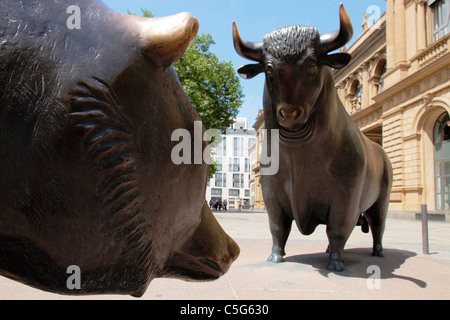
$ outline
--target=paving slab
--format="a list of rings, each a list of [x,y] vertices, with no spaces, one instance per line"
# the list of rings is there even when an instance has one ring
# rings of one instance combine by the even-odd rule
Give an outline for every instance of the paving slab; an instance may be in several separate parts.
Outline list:
[[[127,296],[92,296],[78,297],[57,295],[41,291],[0,276],[0,299],[9,300],[157,300],[325,300],[450,300],[450,222],[429,222],[430,247],[431,255],[422,254],[422,227],[419,221],[388,218],[384,241],[385,258],[371,257],[372,240],[370,234],[364,234],[356,227],[348,242],[344,253],[345,271],[341,273],[330,272],[325,269],[328,257],[325,252],[327,245],[325,226],[319,226],[312,236],[303,236],[294,227],[288,240],[286,262],[281,264],[274,264],[266,262],[271,250],[271,237],[268,227],[268,221],[266,212],[241,211],[243,212],[215,212],[216,217],[225,230],[240,246],[241,254],[228,273],[218,280],[211,282],[189,282],[173,279],[155,279],[143,297],[138,299]]]

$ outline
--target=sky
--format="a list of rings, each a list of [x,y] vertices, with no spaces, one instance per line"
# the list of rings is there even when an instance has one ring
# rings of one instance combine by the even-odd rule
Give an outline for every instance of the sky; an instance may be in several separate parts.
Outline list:
[[[141,8],[149,10],[156,17],[160,17],[175,14],[186,11],[194,14],[199,21],[200,26],[198,34],[207,33],[211,34],[216,44],[209,49],[222,61],[231,61],[235,70],[241,66],[252,62],[238,56],[234,49],[232,37],[232,22],[235,21],[242,38],[249,41],[262,41],[265,34],[282,27],[293,25],[300,25],[315,26],[321,34],[339,29],[339,3],[343,3],[353,24],[354,32],[353,38],[347,47],[351,45],[360,35],[364,11],[368,16],[368,23],[373,22],[385,12],[385,0],[279,0],[275,1],[261,0],[158,0],[103,0],[105,4],[115,11],[122,13],[127,13],[127,9],[136,14],[141,15]],[[262,109],[262,101],[264,82],[264,75],[262,74],[248,81],[240,78],[245,96],[243,105],[238,116],[247,118],[249,127],[253,126],[259,109]]]

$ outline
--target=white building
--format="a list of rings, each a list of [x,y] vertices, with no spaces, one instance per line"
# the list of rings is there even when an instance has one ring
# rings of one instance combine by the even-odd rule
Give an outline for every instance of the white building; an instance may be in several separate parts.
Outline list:
[[[208,183],[206,194],[206,199],[209,203],[210,200],[222,201],[227,200],[228,208],[232,209],[237,208],[240,204],[244,209],[250,205],[250,176],[251,168],[249,152],[249,147],[255,143],[255,130],[248,130],[246,118],[237,118],[235,122],[222,136],[222,141],[213,151],[212,158],[218,163],[217,168],[217,173]]]

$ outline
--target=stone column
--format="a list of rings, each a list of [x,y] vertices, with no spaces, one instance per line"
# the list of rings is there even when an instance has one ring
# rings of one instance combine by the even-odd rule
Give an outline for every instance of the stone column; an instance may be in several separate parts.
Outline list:
[[[387,65],[387,70],[392,69],[396,65],[395,51],[395,4],[394,0],[386,0],[386,43]]]
[[[405,13],[404,0],[395,0],[395,4],[394,8],[395,12],[395,47],[396,65],[402,64],[406,64],[406,30]]]
[[[362,99],[361,103],[363,109],[368,107],[370,105],[370,101],[371,97],[370,94],[369,73],[369,69],[370,63],[366,62],[368,63],[363,64],[362,69]]]
[[[417,23],[418,45],[418,51],[424,50],[426,47],[426,36],[427,32],[426,27],[426,7],[427,1],[425,0],[417,0],[416,5],[417,3]]]

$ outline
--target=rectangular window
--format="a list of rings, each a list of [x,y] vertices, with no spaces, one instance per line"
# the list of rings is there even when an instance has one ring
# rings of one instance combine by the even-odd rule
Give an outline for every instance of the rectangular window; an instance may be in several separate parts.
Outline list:
[[[245,160],[245,172],[250,172],[250,160],[251,159],[247,158]]]
[[[215,175],[215,186],[218,187],[226,187],[226,174],[218,173],[216,174]]]
[[[211,189],[211,195],[221,196],[222,194],[222,189],[213,189],[215,188]]]
[[[229,196],[232,196],[239,197],[239,190],[230,189],[229,192]]]
[[[222,143],[219,143],[215,148],[214,152],[216,156],[222,156],[223,154],[223,147]]]
[[[226,156],[226,137],[222,137],[222,141],[216,146],[214,150],[214,154],[217,156]]]
[[[239,156],[239,139],[235,137],[233,140],[233,155],[236,156],[234,157]]]
[[[238,158],[234,158],[233,161],[233,165],[232,172],[240,172],[240,159]]]
[[[233,137],[233,156],[237,157],[241,157],[245,155],[245,150],[244,152],[245,146],[245,142],[244,138]]]
[[[227,149],[226,142],[227,144],[226,137],[223,137],[223,142],[222,140],[223,148],[223,155],[226,156],[227,154]]]
[[[219,157],[215,159],[214,159],[217,163],[216,168],[218,172],[222,172],[223,170],[223,158]]]
[[[233,174],[233,187],[238,188],[240,187],[240,175],[238,174]]]
[[[450,0],[438,0],[432,1],[432,0],[428,2],[432,12],[433,34],[433,40],[434,42],[442,38],[448,33],[449,17],[450,10],[449,9],[449,4]]]
[[[215,186],[218,187],[223,187],[222,178],[222,174],[220,173],[216,174],[215,175]]]
[[[436,210],[449,210],[450,206],[450,160],[443,160],[435,162],[435,183],[436,205]]]

